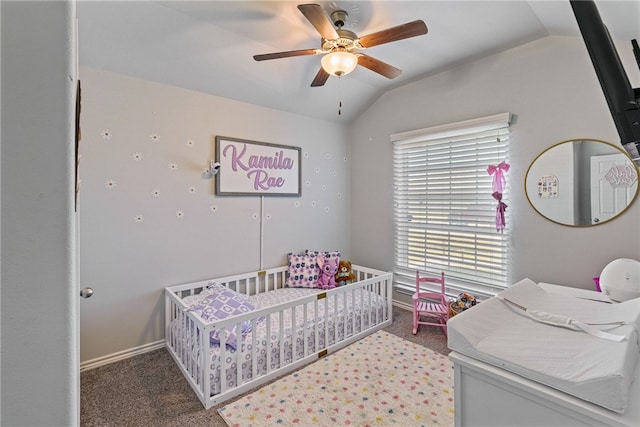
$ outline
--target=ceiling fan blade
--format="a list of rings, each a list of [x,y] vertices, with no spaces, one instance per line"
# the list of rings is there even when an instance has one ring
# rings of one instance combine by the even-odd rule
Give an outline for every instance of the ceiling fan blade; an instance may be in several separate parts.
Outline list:
[[[316,4],[303,4],[297,6],[300,11],[312,25],[313,25],[323,38],[328,39],[337,39],[339,36],[332,23],[322,9],[320,5]]]
[[[401,70],[379,60],[367,55],[363,54],[358,54],[358,64],[375,72],[387,78],[392,79],[400,75],[402,72]]]
[[[317,49],[304,49],[302,50],[298,50],[278,52],[274,53],[254,55],[254,60],[259,61],[275,59],[291,57],[298,56],[310,55],[314,55],[320,53],[321,51]]]
[[[360,44],[362,47],[366,48],[382,44],[396,41],[421,35],[426,34],[428,30],[426,24],[421,20],[417,20],[380,31],[359,38]]]
[[[315,77],[311,84],[311,87],[316,87],[323,86],[329,78],[330,74],[328,73],[321,67]]]

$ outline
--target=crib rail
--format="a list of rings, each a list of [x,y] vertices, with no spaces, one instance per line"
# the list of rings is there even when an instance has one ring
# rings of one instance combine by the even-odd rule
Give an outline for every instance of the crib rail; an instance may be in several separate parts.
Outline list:
[[[248,295],[253,295],[285,287],[287,266],[270,269],[224,277],[224,278],[211,279],[179,285],[172,286],[168,288],[180,299],[191,295],[195,295],[201,292],[208,286],[214,283],[221,285],[240,293]]]
[[[352,284],[296,299],[285,303],[208,323],[195,313],[185,311],[184,297],[201,292],[211,281],[204,281],[166,288],[166,340],[167,348],[203,404],[207,409],[213,406],[335,351],[391,323],[392,319],[392,274],[359,266],[351,266],[358,281]],[[252,295],[284,287],[286,266],[272,269],[213,280],[238,292]],[[229,331],[241,331],[241,324],[251,324],[243,339],[239,334],[237,348],[226,345],[230,338]],[[217,331],[220,338],[219,357],[210,355],[209,338],[212,331]],[[258,335],[258,322],[265,322],[266,334]],[[286,318],[303,320],[286,325]],[[212,378],[220,380],[212,388]]]

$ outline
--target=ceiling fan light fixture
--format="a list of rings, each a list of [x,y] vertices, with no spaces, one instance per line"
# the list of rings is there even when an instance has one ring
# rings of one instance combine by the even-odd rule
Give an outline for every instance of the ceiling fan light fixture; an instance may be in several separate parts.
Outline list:
[[[358,63],[358,56],[348,51],[334,51],[322,56],[321,62],[322,68],[328,73],[340,77],[348,74],[354,70]]]

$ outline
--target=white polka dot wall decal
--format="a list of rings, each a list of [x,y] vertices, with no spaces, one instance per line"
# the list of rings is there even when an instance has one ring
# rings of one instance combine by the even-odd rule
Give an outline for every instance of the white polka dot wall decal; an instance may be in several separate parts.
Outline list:
[[[152,192],[153,197],[156,198],[160,197],[160,191],[158,189],[154,189]]]
[[[259,217],[258,213],[253,213],[252,218],[255,220],[257,220]]]
[[[317,203],[315,200],[311,202],[311,206],[314,207],[316,207]]]
[[[327,186],[325,185],[323,185],[322,188],[323,191],[326,191],[327,190]]]
[[[299,208],[301,204],[300,201],[296,201],[295,200],[294,205],[297,209],[298,206]]]
[[[196,192],[196,187],[192,186],[190,188],[189,186],[188,192],[191,194],[195,194]]]
[[[212,205],[210,208],[210,210],[212,213],[216,213],[218,211],[218,207],[216,205]]]
[[[336,195],[338,199],[341,199],[343,195],[341,194],[343,193],[338,192],[340,193],[336,193],[338,194]]]
[[[171,171],[177,170],[178,167],[176,163],[174,162],[171,163],[170,162],[168,166]]]
[[[304,152],[303,155],[304,158],[309,158],[309,154],[308,152]]]
[[[266,220],[271,220],[272,216],[271,214],[266,214],[265,217]]]
[[[195,142],[193,140],[189,139],[186,142],[187,147],[192,148],[195,146]]]
[[[144,219],[142,215],[137,215],[134,219],[135,222],[137,223],[141,223],[145,220]]]
[[[336,177],[337,176],[337,172],[335,171],[333,171],[332,174],[333,177]]]
[[[176,217],[179,219],[183,219],[184,215],[184,212],[182,210],[178,210],[176,213]]]
[[[315,170],[316,173],[319,173],[320,172],[320,168],[318,167],[316,167]]]
[[[325,155],[325,159],[329,160],[330,158],[331,160],[331,155],[332,154],[328,153]]]
[[[328,206],[325,207],[325,212],[329,212],[330,211],[330,207]]]
[[[152,133],[149,137],[152,142],[156,142],[156,143],[160,141],[160,136],[156,133]]]
[[[344,162],[347,162],[348,161],[348,157],[345,156],[343,159]]]
[[[133,154],[132,157],[134,161],[140,161],[144,158],[143,157],[142,153],[138,152],[137,152]]]
[[[311,185],[311,181],[306,181],[305,184],[306,187],[310,187]]]
[[[101,132],[101,135],[104,140],[110,140],[112,136],[112,134],[110,130],[108,129],[106,129]]]
[[[106,188],[111,189],[115,188],[117,186],[116,182],[112,179],[108,179],[105,184]]]

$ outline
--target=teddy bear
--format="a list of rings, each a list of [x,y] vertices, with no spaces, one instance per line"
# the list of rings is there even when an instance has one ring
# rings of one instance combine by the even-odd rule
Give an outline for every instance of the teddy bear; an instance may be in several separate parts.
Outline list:
[[[331,289],[337,287],[335,279],[335,275],[338,270],[338,260],[334,258],[322,256],[317,256],[317,262],[320,272],[318,280],[318,287],[322,289]]]
[[[337,286],[343,286],[353,282],[355,280],[355,276],[352,272],[352,265],[350,261],[340,260],[339,263],[337,272],[334,277],[337,284]]]

